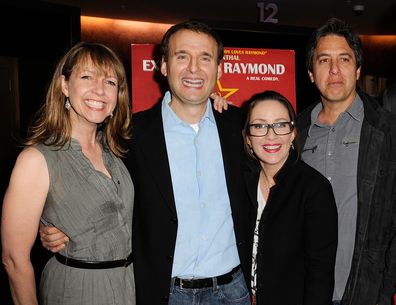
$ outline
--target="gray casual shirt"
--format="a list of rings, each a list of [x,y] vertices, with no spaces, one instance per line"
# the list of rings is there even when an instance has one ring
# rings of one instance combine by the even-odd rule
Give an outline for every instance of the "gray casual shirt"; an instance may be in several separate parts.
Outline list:
[[[333,296],[333,300],[341,300],[345,289],[346,284],[350,271],[355,239],[357,215],[357,167],[360,135],[364,114],[363,103],[358,94],[351,106],[344,112],[340,114],[335,124],[331,126],[322,124],[318,120],[318,115],[322,108],[321,102],[312,110],[311,117],[311,124],[302,154],[302,159],[320,172],[331,182],[333,189],[336,201],[338,213],[338,245],[336,257],[335,274],[335,287]]]

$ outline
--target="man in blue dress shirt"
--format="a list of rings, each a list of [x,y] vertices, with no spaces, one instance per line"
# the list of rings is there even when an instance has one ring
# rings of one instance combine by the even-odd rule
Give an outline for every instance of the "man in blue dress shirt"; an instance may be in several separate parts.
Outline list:
[[[223,55],[223,46],[221,40],[207,25],[197,22],[185,22],[171,27],[165,35],[161,43],[162,53],[161,73],[167,77],[170,91],[166,93],[161,103],[149,110],[136,114],[133,120],[133,139],[130,149],[131,153],[127,163],[136,186],[136,196],[134,216],[133,250],[138,304],[203,304],[251,304],[243,273],[249,273],[248,260],[248,207],[244,189],[241,185],[241,164],[244,154],[241,133],[243,120],[238,109],[232,108],[224,116],[214,112],[209,98],[221,73],[221,62]]]

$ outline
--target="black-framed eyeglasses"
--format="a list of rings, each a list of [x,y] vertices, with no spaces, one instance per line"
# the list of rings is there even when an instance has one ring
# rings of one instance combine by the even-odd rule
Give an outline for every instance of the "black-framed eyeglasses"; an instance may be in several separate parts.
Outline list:
[[[288,122],[279,122],[271,124],[261,124],[257,123],[251,124],[248,125],[249,129],[249,135],[255,137],[259,137],[266,136],[268,133],[270,128],[273,130],[276,135],[285,135],[289,134],[293,131],[294,127],[294,123],[295,122],[292,121]]]

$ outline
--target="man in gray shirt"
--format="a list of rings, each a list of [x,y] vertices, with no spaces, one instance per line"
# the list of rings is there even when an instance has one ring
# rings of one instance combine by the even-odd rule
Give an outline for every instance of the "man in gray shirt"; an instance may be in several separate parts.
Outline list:
[[[350,270],[355,240],[356,226],[351,226],[351,224],[356,224],[357,216],[357,167],[359,144],[359,137],[364,116],[362,99],[357,94],[355,100],[350,107],[345,112],[341,112],[338,118],[333,124],[329,125],[321,123],[318,119],[318,115],[323,108],[321,103],[317,104],[311,113],[311,125],[309,129],[302,155],[303,160],[322,173],[331,182],[335,195],[337,205],[339,234],[335,271],[335,285],[333,299],[337,300],[341,300]]]
[[[360,76],[362,57],[361,43],[358,35],[350,29],[348,25],[337,19],[332,18],[323,26],[317,29],[312,35],[307,54],[307,66],[310,79],[318,88],[321,98],[320,102],[301,113],[297,122],[302,142],[302,159],[310,165],[320,171],[331,182],[337,203],[339,224],[339,240],[336,260],[335,277],[334,304],[351,305],[391,305],[396,283],[396,166],[396,118],[378,106],[374,100],[356,88],[356,83]]]

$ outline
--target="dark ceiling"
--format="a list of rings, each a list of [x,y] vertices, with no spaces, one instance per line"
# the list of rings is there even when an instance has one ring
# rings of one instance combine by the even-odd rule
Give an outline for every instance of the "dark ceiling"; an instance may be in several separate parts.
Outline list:
[[[91,1],[77,0],[46,0],[50,2],[79,7],[82,15],[110,18],[169,23],[174,23],[193,18],[209,20],[226,25],[242,24],[256,28],[265,23],[260,22],[260,15],[262,20],[269,18],[271,13],[275,13],[273,19],[277,19],[277,25],[304,27],[316,27],[322,24],[330,17],[337,17],[345,20],[353,26],[360,34],[396,34],[396,0],[390,0],[255,0],[201,0],[197,1],[135,0],[95,0]]]

